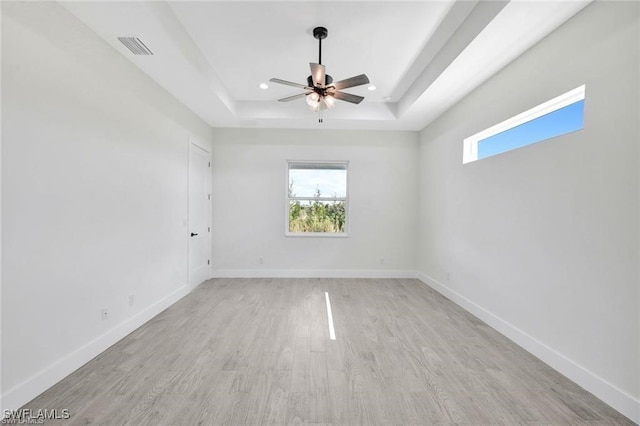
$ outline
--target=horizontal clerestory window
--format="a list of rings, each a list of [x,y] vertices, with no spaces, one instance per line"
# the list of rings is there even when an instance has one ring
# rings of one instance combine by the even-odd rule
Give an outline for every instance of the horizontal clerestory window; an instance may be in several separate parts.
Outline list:
[[[463,164],[471,162],[502,153],[579,130],[584,129],[584,117],[585,85],[581,86],[478,133],[465,139],[463,147]]]

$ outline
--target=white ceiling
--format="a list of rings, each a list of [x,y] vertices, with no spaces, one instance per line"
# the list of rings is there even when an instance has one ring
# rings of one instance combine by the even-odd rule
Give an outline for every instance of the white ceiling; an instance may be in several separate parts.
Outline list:
[[[212,126],[251,127],[420,130],[476,87],[586,6],[592,0],[544,1],[500,1],[450,0],[428,1],[302,1],[205,1],[61,2],[65,7],[142,70]],[[270,83],[267,90],[258,87],[273,77],[305,84],[310,62],[318,61],[318,42],[311,33],[315,26],[326,26],[329,34],[322,44],[322,62],[336,81],[364,73],[378,89],[369,92],[366,85],[344,90],[366,98],[359,106],[338,101],[335,108],[324,112],[324,123],[318,124],[316,114],[309,110],[304,99],[283,103],[276,99],[303,92],[298,88]],[[139,37],[155,55],[135,56],[118,41],[117,36]]]

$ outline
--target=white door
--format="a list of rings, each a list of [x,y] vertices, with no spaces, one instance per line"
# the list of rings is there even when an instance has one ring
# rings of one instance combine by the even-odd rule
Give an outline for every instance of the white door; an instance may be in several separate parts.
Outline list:
[[[211,198],[210,191],[211,173],[210,152],[193,142],[189,144],[189,192],[188,196],[189,222],[188,230],[189,234],[189,283],[192,289],[210,277],[211,249],[211,230],[210,226],[211,216]]]

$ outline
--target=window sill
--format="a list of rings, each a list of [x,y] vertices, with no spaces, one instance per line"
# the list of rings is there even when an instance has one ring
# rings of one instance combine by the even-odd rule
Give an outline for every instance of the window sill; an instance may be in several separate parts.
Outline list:
[[[299,233],[285,232],[285,237],[308,237],[331,238],[348,238],[350,234],[346,233],[341,233],[309,232]]]

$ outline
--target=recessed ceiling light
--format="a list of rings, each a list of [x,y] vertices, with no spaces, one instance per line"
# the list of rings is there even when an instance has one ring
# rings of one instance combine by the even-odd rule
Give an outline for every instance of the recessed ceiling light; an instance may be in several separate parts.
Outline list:
[[[385,96],[383,99],[383,101],[388,102],[389,100],[390,102],[392,98],[389,96]]]
[[[372,91],[376,90],[376,86],[372,85],[371,85],[366,88],[370,91]]]
[[[268,89],[269,87],[267,83],[260,83],[259,86],[260,88],[264,90],[264,89]]]

